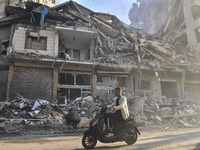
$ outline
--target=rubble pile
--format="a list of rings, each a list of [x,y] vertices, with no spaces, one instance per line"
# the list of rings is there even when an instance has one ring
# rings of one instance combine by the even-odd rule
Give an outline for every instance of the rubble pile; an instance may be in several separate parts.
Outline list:
[[[49,134],[53,134],[76,133],[83,132],[83,126],[79,125],[79,129],[77,130],[66,124],[64,117],[70,109],[77,110],[83,120],[86,119],[86,127],[91,119],[95,116],[95,114],[99,112],[100,106],[104,105],[108,105],[112,103],[112,101],[104,101],[94,98],[90,96],[77,98],[73,101],[69,102],[66,106],[62,107],[58,105],[56,100],[52,100],[52,102],[47,101],[38,99],[36,100],[25,98],[17,93],[16,99],[14,100],[2,102],[0,104],[0,131],[13,132],[23,131],[19,133],[28,134],[35,134],[33,135],[42,134],[42,135]],[[152,98],[142,99],[136,96],[128,97],[128,102],[129,110],[130,114],[135,116],[140,119],[145,119],[148,125],[144,127],[152,127],[152,126],[161,128],[165,127],[166,129],[170,127],[196,127],[200,125],[200,120],[198,116],[199,110],[198,105],[192,101],[187,99],[170,99],[165,97],[159,98]]]
[[[132,115],[136,117],[141,116],[143,116],[142,112],[143,114],[143,109],[145,101],[137,96],[133,96],[135,95],[128,97],[127,100],[129,111],[130,115]]]
[[[102,106],[102,102],[99,100],[98,99],[96,100],[92,97],[90,96],[86,96],[88,97],[79,97],[72,101],[68,102],[68,104],[66,104],[65,109],[65,110],[69,110],[73,108],[73,110],[74,110],[78,111],[81,117],[92,118],[95,113],[93,113],[97,111],[100,109],[98,109],[101,104]]]
[[[60,108],[54,101],[50,102],[46,100],[42,100],[38,99],[36,100],[24,98],[24,97],[18,94],[14,100],[2,102],[0,104],[0,130],[10,132],[23,131],[21,130],[25,131],[27,130],[28,131],[23,133],[44,134],[44,133],[49,134],[61,133],[70,132],[74,129],[72,127],[65,124],[65,119],[63,119],[67,112],[64,112],[63,108]],[[81,132],[77,130],[72,132],[74,132]]]
[[[59,106],[57,99],[50,101],[38,99],[28,99],[18,94],[14,100],[2,102],[0,104],[0,131],[24,131],[24,134],[44,134],[67,133],[71,133],[82,132],[84,125],[80,125],[78,130],[73,129],[71,126],[66,124],[65,121],[64,116],[67,115],[69,110],[73,108],[73,110],[77,110],[82,118],[86,118],[87,120],[87,126],[89,119],[93,118],[95,114],[99,112],[99,106],[104,105],[108,105],[110,102],[103,102],[97,99],[96,101],[93,97],[89,96],[81,98],[76,98],[74,101],[70,102],[65,106]]]
[[[165,127],[167,128],[172,127],[176,128],[177,127],[199,127],[200,123],[199,114],[199,105],[194,102],[193,101],[188,99],[174,98],[168,98],[164,97],[158,98],[152,97],[154,98],[149,98],[145,100],[145,102],[143,110],[143,116],[146,120],[150,126]]]

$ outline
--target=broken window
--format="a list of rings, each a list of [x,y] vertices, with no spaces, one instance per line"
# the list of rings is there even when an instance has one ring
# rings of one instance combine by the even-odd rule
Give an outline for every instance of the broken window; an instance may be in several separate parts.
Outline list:
[[[135,91],[136,95],[140,96],[138,97],[142,97],[149,96],[151,94],[152,90],[152,80],[150,79],[141,79],[141,81],[139,84],[138,78],[135,78],[135,83],[134,81],[135,85]]]
[[[62,84],[74,85],[74,75],[73,75],[69,73],[60,73],[59,76],[59,83]]]
[[[141,84],[141,90],[143,90],[150,91],[151,89],[151,81],[147,79],[142,79]]]
[[[80,50],[74,49],[65,49],[65,53],[69,54],[70,57],[76,60],[80,60]]]
[[[9,40],[4,40],[1,42],[0,53],[1,54],[6,55],[7,53],[7,49],[9,45]]]
[[[70,100],[74,100],[78,97],[82,97],[81,94],[81,89],[79,88],[77,89],[68,89],[70,90],[69,95],[70,93],[69,97],[70,95]]]
[[[178,91],[177,86],[177,82],[171,82],[165,81],[161,81],[161,87],[162,95],[167,97],[168,98],[175,98],[179,95],[177,95]]]
[[[25,48],[29,49],[40,50],[47,50],[47,37],[42,37],[38,38],[38,37],[27,36],[26,41]]]
[[[110,75],[98,74],[97,77],[97,84],[96,82],[97,88],[97,96],[101,99],[105,99],[114,97],[114,94],[113,89],[116,87],[126,88],[129,87],[129,82],[128,84],[129,79],[128,75]],[[126,95],[127,90],[123,90],[123,95]]]
[[[91,75],[83,74],[64,73],[60,73],[59,76],[59,82],[60,84],[73,85],[90,85],[91,83]]]
[[[91,95],[91,73],[79,72],[80,73],[70,72],[63,72],[59,74],[59,79],[58,93],[59,103],[62,104],[66,104],[66,103],[76,99],[78,97],[83,97]]]
[[[91,75],[83,74],[77,74],[76,79],[76,84],[79,85],[90,85],[91,83]]]
[[[73,50],[73,58],[74,58],[78,60],[80,60],[80,50]]]
[[[117,77],[118,79],[118,86],[121,87],[126,87],[126,77]]]

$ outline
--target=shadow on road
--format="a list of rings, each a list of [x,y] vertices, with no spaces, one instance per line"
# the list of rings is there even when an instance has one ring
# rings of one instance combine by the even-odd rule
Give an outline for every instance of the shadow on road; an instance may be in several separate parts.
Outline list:
[[[182,142],[188,142],[188,139],[195,139],[200,137],[200,131],[198,132],[193,132],[177,134],[173,135],[173,134],[161,136],[157,136],[150,138],[143,139],[140,141],[147,141],[153,139],[164,139],[161,141],[151,142],[143,144],[135,145],[138,149],[150,149],[162,146],[167,145],[170,143],[170,144]],[[194,150],[199,150],[200,146],[200,142],[197,146],[197,149]]]
[[[200,131],[196,132],[196,131],[194,132],[183,133],[177,134],[170,134],[166,135],[158,136],[155,135],[154,137],[142,139],[139,141],[146,141],[146,142],[141,144],[136,142],[136,144],[128,146],[128,145],[124,143],[124,145],[119,145],[113,146],[115,145],[105,146],[98,146],[93,149],[96,150],[105,150],[124,149],[129,149],[144,150],[153,149],[162,146],[166,146],[170,144],[178,144],[179,142],[183,142],[187,143],[189,138],[189,140],[198,139],[199,139],[200,135]],[[200,144],[199,142],[196,146],[196,148],[192,150],[200,150]],[[155,139],[161,139],[158,141],[150,141]],[[84,150],[84,148],[80,149],[72,149],[75,150]],[[180,146],[179,148],[181,148]]]
[[[108,150],[121,149],[128,146],[126,143],[125,145],[111,146],[113,147],[109,146],[98,146],[93,149],[95,150]],[[75,150],[86,150],[83,148],[79,149],[81,148],[77,149],[72,149]]]
[[[195,149],[192,150],[200,150],[200,143],[198,143]]]

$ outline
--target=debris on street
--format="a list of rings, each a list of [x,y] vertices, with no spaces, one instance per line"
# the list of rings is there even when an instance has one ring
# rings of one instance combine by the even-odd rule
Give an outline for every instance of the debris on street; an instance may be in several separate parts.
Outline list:
[[[199,105],[197,104],[193,101],[188,99],[176,98],[168,98],[164,97],[158,98],[154,97],[150,97],[145,100],[145,102],[143,112],[143,120],[145,117],[145,121],[146,119],[148,125],[152,126],[156,126],[161,128],[164,127],[168,128],[170,127],[174,128],[175,127],[199,127],[200,123],[199,114]]]
[[[19,132],[23,134],[53,134],[74,133],[81,132],[85,129],[83,128],[88,126],[90,119],[94,117],[99,111],[100,106],[109,104],[113,101],[103,101],[89,96],[81,98],[82,97],[77,98],[65,106],[60,106],[54,101],[50,102],[45,100],[38,100],[28,99],[18,94],[17,95],[15,100],[0,102],[0,131],[8,133],[9,132]],[[145,127],[146,128],[154,127],[158,128],[162,128],[187,127],[196,127],[200,125],[200,120],[198,116],[199,110],[198,106],[194,102],[187,99],[186,100],[178,99],[168,99],[165,97],[159,98],[151,97],[144,99],[142,99],[136,96],[128,97],[128,102],[129,110],[130,114],[136,117],[136,120],[146,122]],[[71,108],[78,111],[82,119],[79,125],[79,129],[75,130],[71,126],[67,125],[64,119],[64,115],[66,115]],[[27,130],[33,127],[38,130]]]
[[[50,132],[45,130],[51,129],[51,135],[58,132],[65,133],[71,133],[82,132],[83,128],[88,126],[90,119],[94,117],[95,114],[99,112],[99,107],[104,104],[108,104],[107,102],[103,102],[99,100],[94,100],[93,97],[89,96],[81,98],[81,97],[77,98],[65,106],[61,106],[55,102],[58,102],[54,100],[50,102],[46,100],[34,99],[28,99],[19,94],[18,93],[14,100],[2,102],[0,102],[0,131],[10,132],[13,131],[17,132],[18,131],[24,131],[28,129],[33,127],[39,131],[28,131],[34,134],[39,134],[40,129],[46,131],[46,134]],[[68,125],[63,117],[68,114],[68,111],[72,108],[79,112],[82,119],[79,125],[79,129],[75,130],[72,126]]]

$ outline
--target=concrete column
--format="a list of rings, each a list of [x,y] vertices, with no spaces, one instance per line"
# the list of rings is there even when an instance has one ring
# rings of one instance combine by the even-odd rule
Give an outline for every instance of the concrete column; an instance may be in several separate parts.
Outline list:
[[[180,78],[181,82],[180,80],[181,88],[181,96],[184,97],[185,97],[185,89],[184,91],[185,87],[185,78],[182,74],[181,76],[181,80]]]
[[[92,58],[94,57],[94,53],[95,45],[94,46],[95,43],[93,38],[92,38],[90,43],[89,50],[89,57]]]
[[[57,97],[57,91],[58,77],[58,71],[55,69],[53,69],[53,90],[52,88],[53,92],[53,95],[52,93],[53,98]]]
[[[97,75],[96,71],[95,70],[92,74],[92,96],[95,97],[96,97],[97,94],[96,89]]]
[[[55,43],[54,56],[55,58],[58,54],[59,48],[58,49],[59,45],[59,41],[58,43],[59,39],[59,36],[57,31],[55,34]]]
[[[14,72],[14,63],[10,63],[8,76],[7,89],[6,100],[8,101],[10,98],[10,87],[12,80]]]

